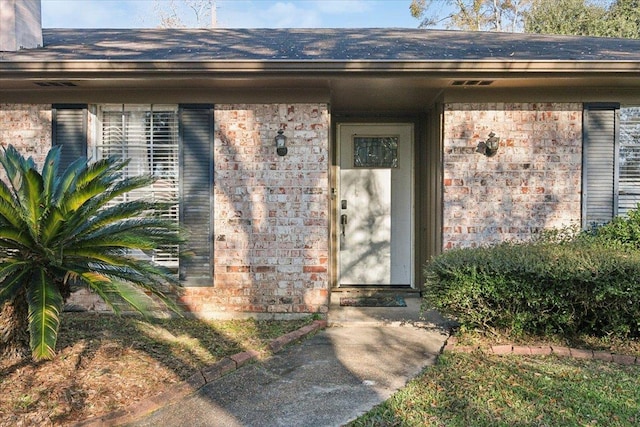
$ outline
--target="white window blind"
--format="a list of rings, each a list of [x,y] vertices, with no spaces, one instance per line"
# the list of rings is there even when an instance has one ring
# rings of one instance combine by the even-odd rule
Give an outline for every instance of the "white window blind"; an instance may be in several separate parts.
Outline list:
[[[618,214],[622,215],[631,209],[635,208],[640,201],[640,107],[623,106],[620,110],[619,151],[619,181]]]
[[[155,201],[170,202],[170,207],[159,214],[179,224],[179,186],[178,179],[179,173],[178,113],[177,106],[151,105],[105,105],[100,108],[99,115],[101,130],[95,149],[95,157],[99,159],[112,156],[131,160],[124,172],[126,176],[136,176],[144,174],[151,174],[157,179],[152,186],[141,189],[123,196],[113,203],[142,198]],[[151,259],[164,266],[177,269],[178,265],[177,248],[165,248],[151,253],[135,254],[143,258]]]

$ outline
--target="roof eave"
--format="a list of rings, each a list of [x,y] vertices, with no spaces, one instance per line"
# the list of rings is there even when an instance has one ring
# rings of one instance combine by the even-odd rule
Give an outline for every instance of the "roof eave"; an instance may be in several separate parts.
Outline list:
[[[12,75],[48,76],[59,74],[79,73],[98,76],[102,74],[154,74],[175,73],[196,74],[201,73],[250,74],[275,74],[304,73],[311,74],[342,73],[491,73],[550,73],[554,74],[571,73],[640,73],[640,61],[604,61],[598,60],[578,61],[560,60],[556,61],[506,60],[476,60],[456,61],[438,60],[416,61],[383,60],[369,61],[359,60],[347,61],[325,60],[304,61],[282,60],[258,61],[237,60],[211,61],[154,61],[86,60],[66,60],[62,61],[0,61],[0,76]]]

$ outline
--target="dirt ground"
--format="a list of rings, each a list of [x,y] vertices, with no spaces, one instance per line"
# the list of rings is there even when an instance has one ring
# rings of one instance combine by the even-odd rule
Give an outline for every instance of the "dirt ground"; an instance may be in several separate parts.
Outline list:
[[[252,320],[207,322],[189,319],[143,321],[137,318],[118,318],[114,316],[83,313],[64,313],[57,347],[58,353],[53,360],[39,363],[0,361],[0,426],[60,426],[104,414],[130,405],[161,392],[169,386],[189,377],[195,370],[214,363],[226,356],[250,349],[261,350],[265,356],[268,341],[309,323],[310,319],[294,321],[256,321]]]

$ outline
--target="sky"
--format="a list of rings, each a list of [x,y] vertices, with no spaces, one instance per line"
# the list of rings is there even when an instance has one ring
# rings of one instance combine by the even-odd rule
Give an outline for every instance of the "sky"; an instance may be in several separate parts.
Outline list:
[[[265,0],[216,0],[217,10],[217,26],[229,28],[291,28],[398,27],[416,28],[420,22],[411,16],[409,10],[410,0],[283,0],[279,1]],[[159,14],[154,10],[159,6],[168,11],[171,0],[42,0],[42,24],[44,28],[152,28],[159,26]],[[181,14],[182,19],[194,26],[195,14],[186,8]],[[173,0],[177,4],[183,4],[181,0]]]

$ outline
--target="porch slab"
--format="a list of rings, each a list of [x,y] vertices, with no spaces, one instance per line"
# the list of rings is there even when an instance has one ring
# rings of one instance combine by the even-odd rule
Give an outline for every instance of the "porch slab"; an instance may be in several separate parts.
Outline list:
[[[435,311],[430,310],[422,311],[421,306],[422,300],[417,293],[402,295],[406,303],[406,307],[366,307],[340,306],[340,295],[333,295],[327,318],[329,326],[402,326],[409,325],[432,328],[444,328],[448,330],[456,324],[447,320]]]

